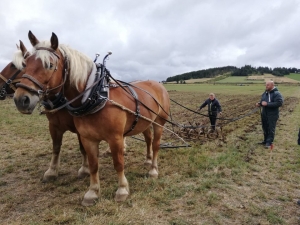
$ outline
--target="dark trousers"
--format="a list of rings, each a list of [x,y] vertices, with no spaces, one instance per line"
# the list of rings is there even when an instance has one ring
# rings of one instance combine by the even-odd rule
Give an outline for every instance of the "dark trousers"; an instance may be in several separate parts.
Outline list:
[[[211,122],[211,127],[214,131],[215,129],[215,127],[217,118],[217,114],[209,114],[210,124]]]
[[[262,126],[264,134],[264,141],[269,144],[272,144],[274,140],[275,134],[275,130],[277,121],[279,117],[276,115],[269,115],[263,114],[262,117]]]

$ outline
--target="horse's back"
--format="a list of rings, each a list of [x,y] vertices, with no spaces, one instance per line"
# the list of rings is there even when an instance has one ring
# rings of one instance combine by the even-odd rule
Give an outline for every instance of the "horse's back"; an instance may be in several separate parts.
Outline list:
[[[146,96],[148,98],[154,98],[160,105],[163,109],[158,110],[164,112],[167,112],[169,115],[170,102],[169,95],[165,87],[160,83],[156,81],[152,80],[146,80],[148,81],[143,81],[135,83],[134,86],[140,88],[139,91],[139,96],[138,96],[144,104],[147,104],[147,102],[143,102],[142,100],[143,96]],[[136,87],[136,91],[138,90]],[[166,113],[161,113],[164,114]]]

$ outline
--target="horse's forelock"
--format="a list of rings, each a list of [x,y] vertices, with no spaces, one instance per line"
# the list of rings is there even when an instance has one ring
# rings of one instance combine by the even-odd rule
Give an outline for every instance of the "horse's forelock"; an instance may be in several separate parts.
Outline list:
[[[20,70],[24,69],[23,68],[23,64],[24,60],[23,54],[21,50],[19,50],[15,52],[14,56],[12,61],[16,68]]]
[[[36,59],[40,59],[42,61],[42,65],[43,65],[45,69],[45,67],[49,68],[50,66],[51,60],[53,63],[57,63],[57,58],[52,52],[45,50],[37,50],[39,51],[35,50],[40,47],[44,47],[49,48],[51,47],[51,45],[49,41],[43,41],[39,43],[32,49],[32,54],[34,54]]]

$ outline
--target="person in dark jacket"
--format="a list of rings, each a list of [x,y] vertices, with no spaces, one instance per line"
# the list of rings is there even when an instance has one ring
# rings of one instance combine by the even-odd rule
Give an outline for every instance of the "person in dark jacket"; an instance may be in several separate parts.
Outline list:
[[[264,134],[264,141],[260,143],[264,145],[265,145],[266,148],[270,148],[274,140],[276,124],[279,117],[279,107],[281,107],[283,103],[283,98],[281,94],[275,86],[274,82],[273,81],[269,81],[267,82],[266,83],[266,90],[262,95],[260,102],[256,103],[257,108],[258,107],[262,107],[261,116],[262,123],[262,127]]]
[[[208,113],[211,125],[212,130],[215,130],[216,122],[218,113],[222,114],[222,110],[221,106],[219,102],[215,97],[215,95],[214,93],[210,93],[208,99],[204,101],[204,103],[200,106],[199,110],[201,110],[203,108],[207,105],[208,105]]]

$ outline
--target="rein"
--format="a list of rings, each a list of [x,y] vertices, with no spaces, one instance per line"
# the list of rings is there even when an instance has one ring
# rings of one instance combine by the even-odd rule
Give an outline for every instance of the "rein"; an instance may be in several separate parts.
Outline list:
[[[205,117],[209,117],[209,115],[197,112],[197,111],[191,109],[186,107],[172,99],[170,99],[171,101],[185,109],[194,113]],[[245,114],[243,117],[242,115],[240,119],[240,117],[230,118],[215,117],[217,118],[215,119],[222,120],[226,120],[231,122],[234,121],[238,120],[245,117],[246,116],[245,115],[247,116],[248,114]],[[252,111],[255,112],[259,110],[256,108],[250,112],[251,113]]]

